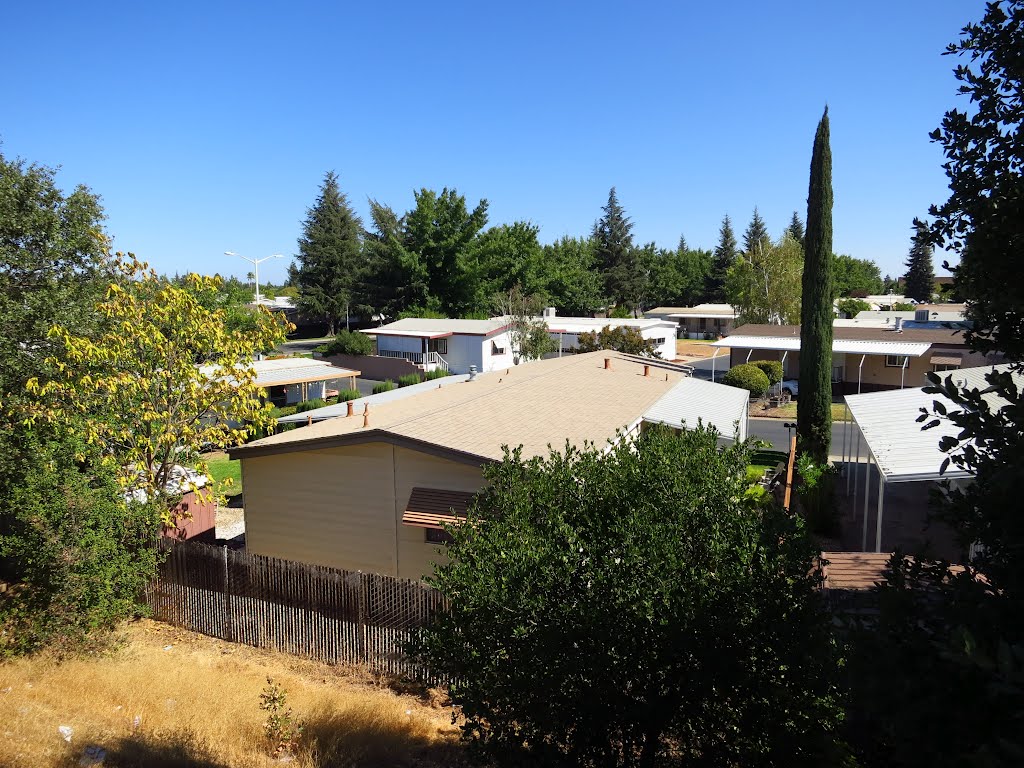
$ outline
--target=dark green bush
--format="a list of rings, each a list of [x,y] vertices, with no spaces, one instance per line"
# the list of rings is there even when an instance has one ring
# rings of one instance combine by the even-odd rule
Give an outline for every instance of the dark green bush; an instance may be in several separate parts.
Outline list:
[[[372,394],[378,394],[384,392],[390,391],[397,388],[397,386],[393,380],[388,379],[378,384],[373,387]]]
[[[398,386],[401,387],[411,386],[419,383],[423,380],[420,375],[415,373],[403,375],[398,378]]]
[[[324,355],[346,354],[351,355],[368,355],[373,354],[374,348],[373,340],[366,334],[344,330],[336,334],[335,340],[316,349]]]
[[[351,400],[359,399],[363,395],[358,389],[343,389],[345,390],[340,390],[337,399],[337,403],[345,402]]]
[[[770,386],[781,382],[783,377],[783,366],[780,361],[772,360],[761,360],[750,363],[754,366],[764,372],[768,379]]]
[[[768,377],[765,372],[753,364],[745,363],[736,366],[729,370],[723,378],[723,383],[727,385],[745,389],[754,397],[764,397],[768,391],[770,385]]]
[[[424,377],[424,381],[427,381],[445,377],[451,375],[448,370],[440,369],[436,369],[426,373]]]
[[[308,400],[300,403],[295,406],[295,413],[302,413],[326,406],[327,402],[319,397],[314,399]]]

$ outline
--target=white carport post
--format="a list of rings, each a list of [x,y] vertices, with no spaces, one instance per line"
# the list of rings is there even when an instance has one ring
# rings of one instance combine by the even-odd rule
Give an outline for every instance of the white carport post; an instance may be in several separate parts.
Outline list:
[[[867,466],[865,482],[863,509],[862,534],[862,551],[866,551],[867,542],[869,501],[870,495],[870,472],[872,456],[869,450],[867,458]]]
[[[847,496],[849,491],[849,455],[848,451],[850,439],[850,433],[849,425],[844,429],[842,452],[843,470],[847,477]],[[851,421],[849,408],[845,401],[845,396],[844,401],[845,424],[850,425]]]
[[[900,390],[904,389],[905,371],[909,362],[909,356],[904,356],[903,363],[901,367],[901,385]]]
[[[722,352],[722,348],[717,348],[712,358],[712,365],[711,380],[713,384],[715,380],[715,361],[718,355]]]
[[[879,471],[879,487],[877,505],[876,540],[875,545],[875,552],[881,552],[881,543],[884,497],[886,482],[883,474]]]
[[[854,510],[856,507],[858,481],[858,477],[857,473],[859,469],[860,443],[861,444],[862,435],[859,428],[855,437],[856,443],[856,459],[851,473],[853,476],[853,496]]]
[[[749,351],[748,349],[748,354],[745,361],[747,363],[749,363],[753,350],[753,348],[752,347]]]
[[[862,375],[862,367],[866,357],[864,353],[858,366],[858,388],[857,393],[861,395]]]
[[[783,368],[783,379],[785,376],[784,372],[785,370],[785,362],[788,355],[788,350],[784,350],[780,363]],[[779,394],[781,397],[782,389],[782,382],[780,379],[779,386]]]
[[[563,353],[562,351],[563,347],[563,333],[561,330],[559,333],[559,344],[558,357],[561,358]]]

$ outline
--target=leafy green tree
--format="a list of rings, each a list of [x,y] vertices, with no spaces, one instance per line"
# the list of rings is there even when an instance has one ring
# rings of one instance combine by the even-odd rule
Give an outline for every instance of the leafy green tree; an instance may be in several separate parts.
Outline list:
[[[488,757],[519,765],[835,765],[834,736],[839,717],[834,683],[835,651],[811,566],[815,551],[798,521],[750,489],[745,475],[751,448],[745,444],[719,450],[716,431],[694,430],[646,429],[636,438],[524,460],[518,449],[484,471],[488,482],[469,513],[469,523],[452,528],[451,561],[429,581],[449,598],[449,611],[436,617],[421,637],[418,656],[449,681],[452,699],[464,717],[463,736]]]
[[[791,221],[787,229],[788,234],[795,240],[802,245],[805,237],[805,227],[798,214],[795,210],[792,215]]]
[[[681,249],[674,251],[659,249],[649,265],[650,276],[648,294],[648,300],[652,305],[667,306],[690,306],[700,302],[703,296],[705,284],[712,267],[712,256],[710,252]]]
[[[524,294],[518,286],[514,286],[508,293],[495,298],[494,307],[498,315],[507,318],[509,323],[509,336],[515,364],[521,361],[535,360],[557,350],[557,342],[550,336],[546,321],[539,316],[544,306],[541,298]]]
[[[943,146],[951,193],[946,203],[932,207],[931,239],[960,255],[954,275],[958,290],[968,301],[968,317],[974,322],[964,335],[974,351],[1004,353],[1011,367],[988,374],[987,386],[965,391],[952,376],[933,375],[926,391],[945,395],[956,407],[937,404],[920,416],[925,428],[946,419],[957,427],[956,434],[938,442],[952,465],[966,470],[974,477],[933,497],[938,517],[950,523],[962,544],[979,543],[974,562],[957,574],[945,562],[895,560],[894,573],[881,593],[882,607],[876,630],[856,636],[851,657],[850,742],[864,766],[1020,765],[1024,751],[1020,715],[1024,708],[1024,523],[1019,513],[1020,479],[1024,470],[1024,294],[1017,263],[1024,236],[1024,189],[1019,172],[1024,162],[1021,52],[1024,48],[1024,1],[987,3],[981,21],[969,23],[947,53],[967,58],[953,69],[962,93],[970,99],[969,112],[951,109],[931,137]]]
[[[727,274],[726,287],[726,298],[736,309],[740,323],[794,324],[800,321],[801,277],[803,266],[803,250],[800,245],[786,234],[775,245],[770,242],[740,256]]]
[[[845,296],[870,295],[876,295],[884,293],[886,289],[878,267],[873,261],[866,259],[860,259],[844,254],[834,255],[832,268],[834,277],[834,298]]]
[[[121,621],[139,616],[145,608],[139,603],[145,587],[155,575],[158,556],[155,543],[160,521],[159,507],[126,498],[112,471],[107,468],[97,450],[62,430],[38,429],[22,433],[24,450],[9,460],[9,469],[0,479],[0,493],[6,510],[0,532],[0,570],[4,579],[18,585],[0,601],[0,656],[27,653],[49,645],[64,654],[102,646],[109,631]]]
[[[859,313],[863,311],[868,311],[872,308],[869,303],[861,299],[853,298],[846,298],[839,301],[837,305],[838,311],[849,318],[854,318]]]
[[[906,266],[904,295],[917,301],[926,303],[931,301],[935,288],[934,283],[935,279],[932,261],[933,247],[930,241],[928,227],[923,222],[917,221],[915,225],[915,233],[912,239],[912,244]]]
[[[303,233],[298,242],[299,250],[294,277],[299,289],[297,304],[300,311],[311,317],[322,318],[328,329],[328,335],[333,335],[343,319],[347,328],[352,306],[356,300],[355,292],[362,266],[361,246],[362,224],[339,187],[337,174],[331,170],[325,176],[317,200],[307,213],[303,226]]]
[[[478,284],[479,296],[474,302],[473,310],[487,310],[493,296],[506,295],[516,286],[525,294],[537,298],[542,302],[546,299],[548,277],[545,273],[545,263],[543,250],[538,240],[539,227],[527,222],[515,222],[510,225],[500,225],[484,231],[477,239],[474,246],[474,257],[478,267]]]
[[[374,200],[369,200],[370,214],[373,229],[365,233],[364,245],[365,257],[365,270],[360,288],[361,302],[360,311],[378,315],[387,320],[393,320],[412,307],[426,307],[429,299],[428,272],[426,265],[419,254],[406,248],[405,241],[405,218],[398,215],[390,208]]]
[[[729,386],[747,390],[752,397],[759,398],[763,397],[767,394],[772,383],[766,371],[751,363],[745,363],[734,366],[724,375],[722,383]]]
[[[159,278],[131,256],[117,262],[123,279],[110,284],[106,298],[97,308],[104,321],[102,332],[93,337],[81,335],[78,328],[56,326],[48,332],[58,351],[47,363],[53,373],[48,379],[30,379],[25,388],[35,397],[31,421],[65,426],[101,450],[102,460],[116,476],[125,492],[141,491],[161,504],[165,523],[174,524],[172,511],[178,500],[168,486],[177,464],[194,464],[205,471],[197,455],[210,446],[231,446],[274,424],[250,363],[256,354],[282,341],[288,326],[283,317],[263,311],[256,332],[226,329],[224,310],[210,312],[195,297],[220,285],[218,279],[193,275],[187,277],[192,289],[181,289]]]
[[[810,456],[816,465],[827,464],[831,437],[833,311],[832,192],[832,169],[828,112],[827,106],[818,126],[814,141],[810,169],[805,257],[802,284],[800,378],[801,391],[798,406],[797,432],[800,451]]]
[[[641,290],[639,285],[645,278],[642,272],[638,254],[633,242],[631,221],[618,201],[616,190],[611,187],[607,203],[603,208],[603,215],[595,224],[592,236],[596,244],[596,260],[605,282],[605,293],[610,302],[617,305],[625,304],[634,312],[637,306],[628,304]]]
[[[578,351],[584,353],[602,350],[618,351],[626,354],[639,355],[651,357],[659,357],[660,353],[656,348],[653,340],[645,339],[637,328],[630,326],[619,326],[613,327],[609,325],[596,332],[583,332],[578,335]]]
[[[712,268],[705,282],[705,300],[714,303],[722,303],[727,300],[726,291],[726,281],[729,270],[734,266],[738,253],[737,242],[732,227],[730,218],[726,214],[720,227],[719,241],[714,251]]]
[[[476,241],[487,222],[487,201],[482,199],[472,211],[467,208],[466,199],[453,189],[444,188],[440,194],[424,188],[414,194],[416,206],[403,217],[403,247],[407,252],[416,254],[418,261],[426,268],[426,283],[428,291],[427,306],[457,318],[475,309],[478,298],[477,267],[474,249]]]
[[[543,247],[543,273],[546,278],[545,291],[552,303],[561,314],[569,316],[587,316],[603,306],[603,282],[596,266],[596,252],[595,241],[590,238],[574,238],[566,236],[549,245]]]
[[[82,185],[67,196],[56,186],[54,169],[17,160],[8,160],[0,152],[0,321],[4,330],[0,337],[0,402],[11,406],[22,398],[27,380],[44,375],[43,360],[55,351],[55,344],[47,333],[55,323],[78,327],[83,333],[100,325],[94,306],[106,289],[108,274],[105,253],[106,240],[102,226],[104,215],[98,198]],[[13,423],[5,421],[0,433],[0,441],[12,434]],[[0,456],[8,455],[9,450],[0,450]],[[16,422],[18,416],[7,413]]]
[[[771,239],[767,227],[756,206],[755,206],[751,220],[743,236],[744,252],[748,254],[753,254],[760,248],[768,248],[771,244]]]

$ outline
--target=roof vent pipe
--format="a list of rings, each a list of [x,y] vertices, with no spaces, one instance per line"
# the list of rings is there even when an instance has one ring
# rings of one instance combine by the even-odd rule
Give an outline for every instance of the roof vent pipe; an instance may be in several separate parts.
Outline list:
[[[646,377],[650,377],[650,365],[646,364],[644,366],[644,376]]]
[[[366,403],[364,407],[363,422],[363,427],[365,428],[369,426],[369,403]]]
[[[607,371],[611,369],[611,359],[609,358],[604,358],[604,367]]]
[[[347,412],[346,417],[350,417],[354,415],[354,402],[350,399],[347,403]]]
[[[903,318],[898,316],[897,316],[895,320],[895,331],[898,333],[902,333],[903,329]]]
[[[477,374],[477,368],[475,364],[469,366],[469,376],[468,381],[475,381]]]

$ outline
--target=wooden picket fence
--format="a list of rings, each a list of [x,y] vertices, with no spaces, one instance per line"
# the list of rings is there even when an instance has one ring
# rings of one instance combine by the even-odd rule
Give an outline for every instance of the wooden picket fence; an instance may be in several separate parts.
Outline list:
[[[374,574],[347,571],[258,555],[200,543],[164,541],[160,545],[165,554],[157,578],[146,591],[146,599],[155,619],[231,642],[272,649],[335,664],[362,665],[375,672],[437,683],[433,675],[402,654],[411,630],[424,625],[433,614],[447,605],[440,593],[422,583]]]

